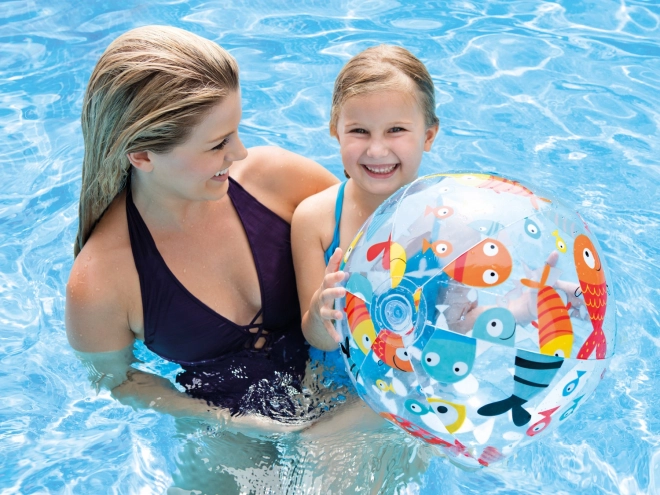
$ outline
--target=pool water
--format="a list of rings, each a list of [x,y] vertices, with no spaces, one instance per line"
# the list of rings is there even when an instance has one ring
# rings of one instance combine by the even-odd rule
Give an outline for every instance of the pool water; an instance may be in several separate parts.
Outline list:
[[[502,493],[660,493],[660,257],[660,7],[657,1],[470,1],[416,2],[388,0],[303,2],[229,1],[80,2],[4,1],[0,7],[0,185],[0,494],[73,493],[163,494],[185,467],[184,453],[225,451],[235,445],[221,434],[198,424],[179,424],[170,417],[122,406],[105,392],[96,395],[66,340],[64,325],[64,289],[72,261],[83,150],[79,120],[83,91],[94,64],[109,42],[125,30],[145,24],[171,24],[220,42],[239,61],[244,110],[241,132],[246,146],[276,144],[316,160],[340,177],[342,171],[337,143],[327,133],[333,78],[351,55],[380,42],[405,45],[426,63],[436,85],[441,130],[432,151],[424,158],[422,173],[455,169],[494,171],[535,184],[578,208],[600,242],[614,281],[618,326],[616,353],[600,386],[569,422],[496,467],[468,473],[439,458],[429,459],[415,482],[403,482],[392,473],[379,493],[459,494]],[[277,467],[257,466],[246,474],[256,493],[326,493],[332,483],[321,476],[324,464],[345,467],[345,476],[361,480],[356,492],[369,493],[368,464],[354,464],[353,456],[371,442],[393,459],[419,456],[409,436],[393,430],[390,437],[366,431],[349,439],[337,436],[334,454],[345,452],[345,458],[314,456],[315,445],[284,439],[275,444],[244,441],[277,457]],[[178,369],[139,347],[142,367],[172,378]],[[219,468],[212,458],[208,460],[208,471]],[[400,451],[385,444],[399,441]]]

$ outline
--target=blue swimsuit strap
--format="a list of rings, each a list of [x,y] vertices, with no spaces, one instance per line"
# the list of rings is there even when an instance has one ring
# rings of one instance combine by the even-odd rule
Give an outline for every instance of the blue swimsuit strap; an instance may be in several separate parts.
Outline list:
[[[330,258],[336,249],[340,244],[340,222],[342,213],[344,190],[347,181],[340,184],[337,196],[335,208],[335,227],[332,241],[330,245],[324,254],[325,263],[328,264]]]

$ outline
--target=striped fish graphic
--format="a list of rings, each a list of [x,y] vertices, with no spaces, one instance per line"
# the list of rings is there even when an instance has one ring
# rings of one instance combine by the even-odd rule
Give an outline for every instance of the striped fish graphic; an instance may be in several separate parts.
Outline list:
[[[561,357],[539,354],[519,349],[516,354],[515,362],[514,385],[513,394],[506,399],[485,405],[477,410],[478,414],[484,416],[498,416],[511,410],[514,424],[519,427],[528,424],[532,416],[522,406],[539,393],[550,384],[565,360]]]

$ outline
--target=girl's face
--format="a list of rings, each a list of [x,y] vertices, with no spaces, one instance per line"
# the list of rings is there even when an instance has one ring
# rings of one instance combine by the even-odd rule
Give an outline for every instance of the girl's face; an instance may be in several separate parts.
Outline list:
[[[412,96],[404,91],[388,90],[352,97],[343,104],[337,122],[337,134],[344,168],[359,187],[370,194],[387,197],[404,185],[416,179],[423,152],[429,151],[437,133],[439,126],[426,127],[423,113],[419,105]]]
[[[167,153],[159,154],[149,152],[153,168],[151,178],[165,191],[169,190],[177,196],[187,199],[217,199],[226,193],[229,168],[233,162],[244,159],[248,154],[238,135],[238,127],[242,114],[241,110],[240,91],[228,94],[219,104],[212,107],[201,121],[191,132],[187,140]]]

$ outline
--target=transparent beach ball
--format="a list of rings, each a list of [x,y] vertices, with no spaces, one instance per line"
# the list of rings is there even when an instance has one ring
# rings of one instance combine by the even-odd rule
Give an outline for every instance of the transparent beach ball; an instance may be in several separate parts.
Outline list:
[[[616,327],[614,302],[608,287],[609,276],[596,239],[579,215],[558,201],[516,181],[487,173],[430,174],[404,187],[383,203],[363,225],[344,256],[342,269],[348,274],[344,282],[348,294],[336,303],[346,314],[335,324],[342,338],[341,349],[348,372],[361,398],[380,415],[417,438],[434,445],[463,465],[479,467],[497,463],[567,420],[593,392],[603,376],[614,349]]]

